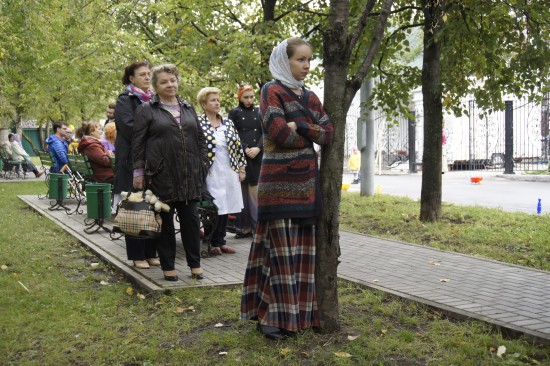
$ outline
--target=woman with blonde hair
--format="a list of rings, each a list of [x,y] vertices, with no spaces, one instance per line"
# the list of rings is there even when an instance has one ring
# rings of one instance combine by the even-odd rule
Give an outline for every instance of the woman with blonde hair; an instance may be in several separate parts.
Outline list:
[[[232,121],[228,119],[223,119],[220,114],[220,89],[213,87],[207,87],[200,90],[197,96],[197,100],[205,113],[199,117],[202,130],[207,140],[208,156],[212,163],[206,179],[206,188],[214,198],[214,202],[218,209],[218,221],[211,240],[212,247],[210,251],[210,255],[220,255],[224,253],[236,253],[235,249],[227,245],[225,239],[228,218],[228,214],[241,212],[243,205],[243,200],[240,182],[246,178],[246,162],[240,139],[236,129]]]

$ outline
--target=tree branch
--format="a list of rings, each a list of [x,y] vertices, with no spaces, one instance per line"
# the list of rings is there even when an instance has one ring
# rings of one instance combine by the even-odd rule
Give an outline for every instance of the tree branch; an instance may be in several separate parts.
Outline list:
[[[389,16],[391,7],[393,3],[393,0],[384,0],[381,13],[374,33],[373,33],[367,53],[358,71],[350,81],[351,88],[358,90],[364,78],[365,78],[374,62],[374,58],[378,51],[386,26],[387,20]]]
[[[349,54],[351,54],[352,50],[354,49],[357,42],[364,30],[366,26],[366,21],[369,15],[375,4],[375,0],[368,0],[368,1],[362,13],[359,21],[351,38],[348,43]]]
[[[385,44],[387,45],[392,38],[399,32],[411,28],[423,26],[423,23],[413,23],[415,24],[410,24],[402,26],[393,31],[391,35],[387,38]],[[383,69],[382,71],[381,65],[385,56],[386,50],[387,49],[384,49],[381,54],[377,65],[378,69],[385,75],[388,76],[392,75],[393,76],[397,76],[392,74],[386,73]]]
[[[422,11],[422,9],[421,7],[411,6],[406,6],[392,11],[390,11],[390,14],[393,14],[398,13],[405,10],[413,10]],[[368,15],[371,16],[378,16],[382,14],[380,13],[372,13]]]
[[[313,1],[314,0],[310,0],[305,3],[299,5],[294,8],[287,11],[283,13],[279,16],[278,17],[274,17],[273,21],[276,22],[281,19],[285,17],[287,15],[293,12],[298,10],[298,11],[302,9],[300,8],[306,5],[307,5]]]

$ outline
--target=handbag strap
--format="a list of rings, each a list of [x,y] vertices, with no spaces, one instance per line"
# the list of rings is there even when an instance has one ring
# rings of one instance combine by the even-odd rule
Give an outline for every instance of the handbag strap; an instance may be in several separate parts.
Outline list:
[[[300,104],[304,109],[309,118],[311,119],[313,123],[318,125],[319,123],[318,119],[314,116],[307,104],[307,101],[309,97],[309,91],[304,87],[301,88],[303,98],[299,98],[298,95],[285,85],[278,80],[276,82],[285,89],[288,93],[290,95],[297,101],[300,103]]]

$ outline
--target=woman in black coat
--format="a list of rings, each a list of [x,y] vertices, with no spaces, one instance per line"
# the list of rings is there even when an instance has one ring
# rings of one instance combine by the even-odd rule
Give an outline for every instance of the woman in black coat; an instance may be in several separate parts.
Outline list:
[[[119,96],[115,108],[115,122],[117,133],[115,144],[115,174],[113,190],[115,196],[113,204],[116,205],[120,200],[120,192],[125,191],[131,191],[133,180],[133,169],[131,151],[135,111],[140,104],[147,102],[152,98],[153,93],[150,89],[151,83],[151,65],[145,61],[138,61],[127,66],[122,80],[126,88]],[[135,268],[145,269],[152,265],[159,266],[160,262],[156,254],[155,240],[149,239],[142,239],[125,235],[127,255],[128,260],[133,260]]]
[[[161,212],[162,222],[162,236],[156,240],[161,265],[166,281],[178,281],[175,269],[176,243],[174,221],[174,210],[177,210],[180,226],[181,239],[184,245],[187,263],[191,270],[191,276],[196,279],[203,279],[200,263],[200,223],[196,207],[197,202],[201,199],[209,166],[206,139],[199,125],[198,117],[191,103],[178,96],[179,79],[176,65],[166,64],[153,68],[152,75],[153,85],[157,94],[150,102],[139,106],[136,112],[132,150],[134,171],[133,186],[137,189],[150,189],[161,201],[170,204],[170,212]]]
[[[241,238],[252,237],[257,221],[258,194],[257,187],[263,154],[263,135],[259,108],[254,106],[255,93],[251,84],[242,84],[238,90],[237,97],[239,102],[239,106],[229,112],[228,117],[234,124],[237,130],[245,153],[246,161],[246,177],[241,183],[241,187],[244,207],[242,211],[238,225],[242,231],[234,235],[237,239]]]

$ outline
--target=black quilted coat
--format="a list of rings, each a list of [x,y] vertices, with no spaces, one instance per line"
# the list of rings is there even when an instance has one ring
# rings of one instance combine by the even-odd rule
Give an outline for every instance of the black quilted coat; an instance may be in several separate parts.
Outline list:
[[[145,103],[139,106],[136,111],[133,134],[132,149],[133,165],[135,169],[145,168],[146,186],[164,202],[200,200],[205,187],[205,178],[209,168],[206,140],[200,128],[197,115],[193,107],[189,102],[178,97],[181,110],[181,124],[179,124],[169,111],[165,110],[161,105],[157,95],[149,103]]]

